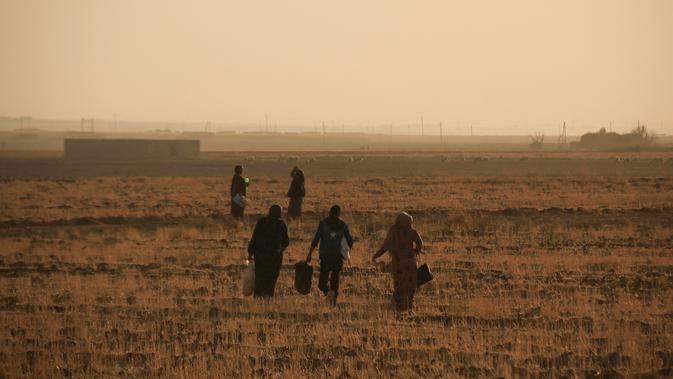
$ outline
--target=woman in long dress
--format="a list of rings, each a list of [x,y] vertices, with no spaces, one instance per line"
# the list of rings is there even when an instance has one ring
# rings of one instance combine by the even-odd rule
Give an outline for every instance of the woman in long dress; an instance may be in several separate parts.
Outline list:
[[[243,171],[243,167],[241,165],[237,165],[234,169],[235,173],[232,179],[230,195],[231,197],[231,215],[236,219],[243,219],[244,215],[244,209],[245,208],[235,203],[234,199],[237,195],[246,196],[247,185],[245,180],[242,175]]]
[[[386,238],[380,249],[376,252],[372,258],[373,262],[386,252],[390,253],[392,260],[392,269],[394,289],[393,296],[393,300],[397,311],[411,311],[413,307],[413,300],[417,285],[417,262],[416,257],[421,251],[423,246],[423,242],[418,232],[412,227],[413,223],[413,217],[404,211],[397,216],[395,224],[390,227]]]
[[[278,205],[273,205],[269,210],[268,216],[260,219],[255,226],[248,248],[249,260],[254,260],[255,264],[255,282],[254,297],[273,297],[275,292],[275,288],[282,265],[283,258],[283,254],[289,244],[287,226],[281,218],[282,212],[282,208]]]
[[[305,196],[305,179],[303,171],[296,166],[295,166],[291,173],[292,180],[291,185],[288,191],[287,196],[290,198],[288,210],[288,217],[292,219],[301,217],[301,207],[303,200]]]

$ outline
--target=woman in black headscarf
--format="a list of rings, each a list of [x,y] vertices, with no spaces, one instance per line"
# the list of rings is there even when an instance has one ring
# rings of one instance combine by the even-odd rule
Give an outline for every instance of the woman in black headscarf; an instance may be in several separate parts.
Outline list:
[[[232,178],[231,189],[230,193],[231,199],[231,214],[234,218],[238,219],[242,219],[244,215],[244,207],[236,203],[235,198],[239,195],[245,198],[246,194],[247,186],[245,180],[242,175],[243,171],[243,167],[240,165],[236,165],[234,170],[235,174]]]
[[[276,284],[282,264],[283,253],[289,244],[287,226],[281,218],[282,212],[282,208],[278,205],[273,205],[269,210],[268,216],[261,218],[257,223],[254,229],[248,248],[249,259],[254,260],[255,264],[255,285],[254,296],[259,297],[273,297]]]
[[[296,166],[295,166],[291,173],[292,181],[289,189],[287,195],[290,199],[288,210],[288,218],[299,218],[301,215],[301,207],[303,200],[305,196],[305,179],[303,171]]]

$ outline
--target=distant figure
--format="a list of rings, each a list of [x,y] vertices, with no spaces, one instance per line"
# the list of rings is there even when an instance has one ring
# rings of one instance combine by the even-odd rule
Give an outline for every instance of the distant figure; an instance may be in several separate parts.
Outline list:
[[[412,228],[413,220],[412,216],[405,212],[403,212],[397,216],[395,223],[389,230],[386,239],[381,247],[372,258],[373,262],[387,251],[389,251],[392,258],[393,280],[394,285],[393,300],[397,311],[411,311],[413,307],[413,299],[417,285],[417,268],[416,255],[422,251],[423,244],[420,234]]]
[[[255,282],[254,297],[273,297],[276,284],[282,263],[283,253],[289,244],[288,232],[285,222],[281,219],[282,209],[279,205],[274,205],[270,207],[268,216],[259,219],[255,226],[253,233],[248,246],[249,259],[254,260],[255,264]]]
[[[288,217],[293,219],[301,217],[301,207],[303,200],[305,196],[305,179],[303,171],[296,166],[291,171],[292,181],[289,189],[287,195],[290,199],[288,210]]]
[[[353,240],[346,223],[339,218],[341,209],[337,204],[331,207],[328,217],[320,221],[315,235],[306,258],[306,262],[310,262],[314,249],[319,245],[320,273],[318,287],[326,296],[329,304],[335,307],[338,294],[339,284],[339,277],[343,264],[344,258],[341,251],[342,237],[351,249],[353,245]]]
[[[244,215],[244,206],[237,204],[234,200],[237,195],[246,196],[246,190],[247,185],[245,180],[242,175],[243,171],[243,168],[240,164],[235,167],[235,173],[232,179],[231,188],[231,214],[234,218],[238,219],[242,219]]]

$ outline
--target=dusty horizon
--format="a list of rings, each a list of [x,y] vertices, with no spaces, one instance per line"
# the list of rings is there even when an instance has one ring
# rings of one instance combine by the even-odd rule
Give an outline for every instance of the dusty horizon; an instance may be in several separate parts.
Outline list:
[[[660,133],[673,133],[673,22],[673,3],[662,0],[635,1],[551,2],[518,1],[495,5],[484,1],[426,2],[421,5],[398,2],[344,2],[328,5],[302,1],[272,4],[205,1],[196,6],[173,1],[120,2],[84,1],[9,1],[0,4],[0,43],[5,58],[0,62],[0,115],[55,119],[100,118],[147,122],[235,124],[280,125],[319,127],[322,122],[333,128],[343,124],[366,133],[366,125],[393,125],[397,134],[405,134],[408,125],[418,125],[422,116],[432,135],[440,121],[449,129],[448,134],[466,134],[470,125],[492,134],[525,135],[539,129],[553,135],[564,120],[573,134],[613,125],[614,131],[627,132],[639,121]]]
[[[337,134],[359,134],[404,137],[470,137],[529,137],[541,133],[550,138],[557,138],[562,132],[564,123],[536,123],[516,125],[509,125],[494,123],[475,123],[449,124],[429,121],[423,125],[419,122],[379,124],[338,124],[331,122],[324,123],[324,131],[321,123],[303,124],[281,124],[271,121],[267,124],[254,122],[246,123],[234,121],[226,122],[200,121],[169,122],[165,121],[143,121],[108,118],[57,119],[35,118],[31,116],[14,116],[0,115],[0,132],[35,130],[47,132],[90,132],[131,134],[135,133],[144,134],[156,132],[185,133],[261,133],[280,134],[284,133]],[[647,124],[638,119],[633,124],[625,122],[608,122],[593,124],[578,124],[566,123],[566,136],[571,137],[579,137],[586,133],[594,133],[604,129],[608,132],[627,134],[632,132],[637,125],[645,126],[650,133],[660,137],[667,137],[673,135],[673,124]]]

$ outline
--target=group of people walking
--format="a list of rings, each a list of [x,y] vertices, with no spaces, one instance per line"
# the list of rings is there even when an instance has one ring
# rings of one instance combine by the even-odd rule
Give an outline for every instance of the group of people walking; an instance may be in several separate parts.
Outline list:
[[[418,285],[417,270],[417,256],[422,252],[423,242],[420,235],[413,227],[413,217],[405,212],[401,212],[397,217],[394,223],[389,229],[384,242],[372,257],[373,262],[387,252],[391,255],[394,292],[393,301],[396,311],[410,311],[413,307],[413,299]],[[248,257],[255,262],[255,283],[254,296],[259,297],[274,297],[275,288],[282,264],[284,251],[289,247],[288,227],[282,219],[282,206],[274,205],[269,208],[268,215],[258,220],[248,245]],[[341,207],[335,204],[330,208],[328,216],[320,221],[308,251],[305,261],[310,263],[316,247],[319,252],[319,275],[318,288],[325,296],[330,305],[336,305],[340,286],[340,275],[346,258],[342,251],[345,242],[350,250],[355,244],[348,226],[341,218]],[[292,182],[288,195],[290,199],[288,214],[290,218],[301,217],[301,201],[306,194],[304,184],[305,180],[303,172],[295,166],[291,172]],[[242,218],[244,207],[234,202],[234,198],[239,194],[246,195],[245,187],[249,181],[242,177],[242,166],[236,166],[235,175],[232,181],[232,199],[231,212],[234,217]]]
[[[245,203],[247,194],[247,189],[249,182],[248,178],[243,177],[243,166],[237,164],[234,169],[234,173],[232,180],[230,193],[231,201],[231,215],[236,219],[242,219],[244,216]],[[301,208],[303,200],[306,194],[305,187],[305,180],[303,171],[296,166],[291,171],[292,182],[286,196],[290,199],[288,210],[288,217],[293,219],[301,217]]]

